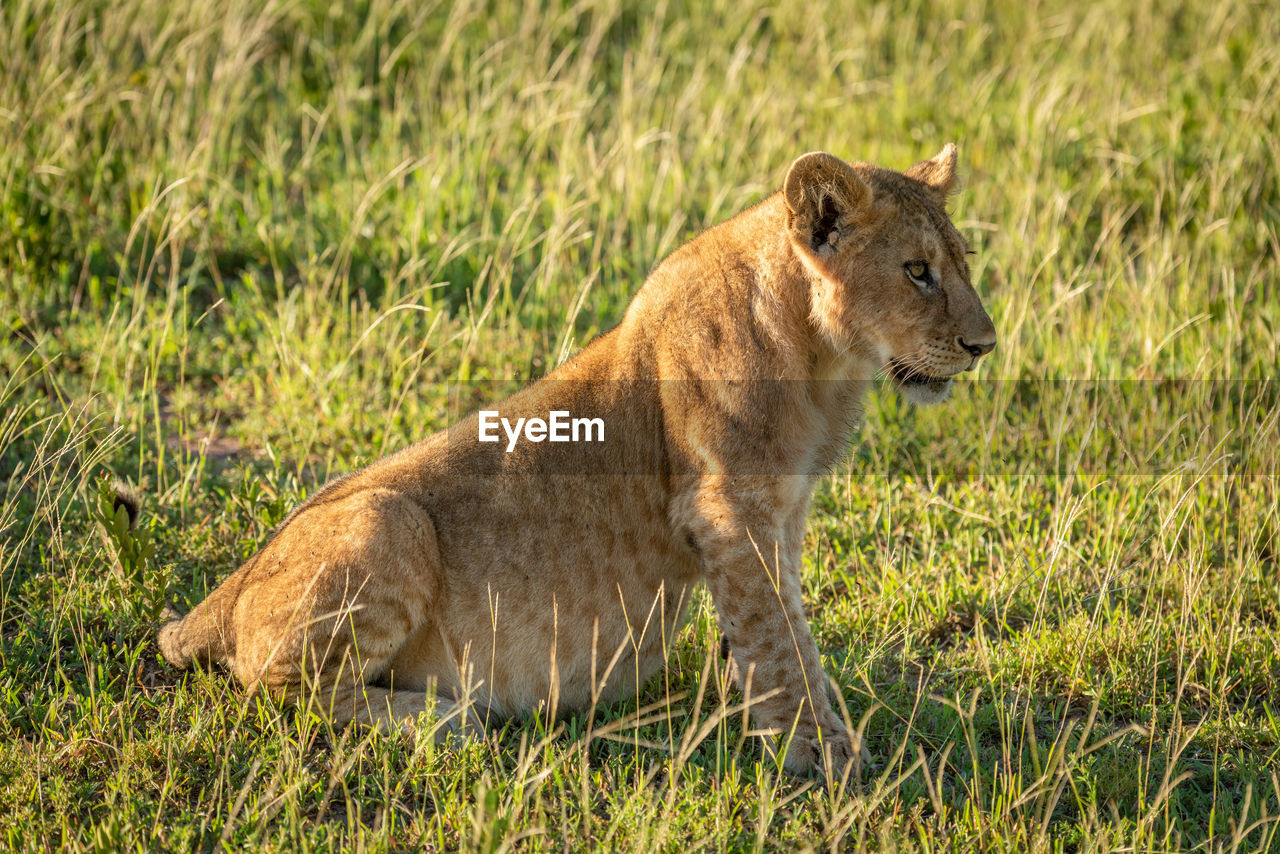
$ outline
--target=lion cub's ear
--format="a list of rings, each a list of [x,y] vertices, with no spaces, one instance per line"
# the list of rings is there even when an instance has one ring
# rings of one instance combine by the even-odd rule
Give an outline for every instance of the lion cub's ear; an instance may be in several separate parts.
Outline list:
[[[824,152],[813,152],[800,156],[791,166],[784,183],[783,194],[790,214],[789,221],[793,239],[811,251],[819,254],[825,248],[833,248],[839,238],[842,227],[848,227],[870,206],[873,194],[869,185],[844,161]]]
[[[916,163],[906,171],[906,175],[922,182],[935,191],[942,201],[957,188],[957,166],[958,156],[955,144],[948,142],[934,158]]]

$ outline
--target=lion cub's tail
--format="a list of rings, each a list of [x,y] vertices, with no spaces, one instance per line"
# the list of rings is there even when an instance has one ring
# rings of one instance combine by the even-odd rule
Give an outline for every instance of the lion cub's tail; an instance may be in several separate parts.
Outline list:
[[[166,606],[162,613],[163,622],[159,631],[157,641],[161,653],[168,662],[176,667],[187,668],[194,662],[204,664],[224,660],[234,653],[234,644],[229,642],[228,634],[215,618],[234,605],[234,597],[228,595],[233,588],[238,593],[238,585],[223,584],[185,616],[170,605]],[[142,503],[138,493],[122,481],[117,480],[114,485],[114,508],[125,508],[130,529],[135,528],[141,513]]]
[[[128,527],[131,531],[136,527],[141,511],[141,498],[136,490],[122,480],[117,478],[112,485],[114,491],[113,510],[117,510],[123,507],[126,512]]]

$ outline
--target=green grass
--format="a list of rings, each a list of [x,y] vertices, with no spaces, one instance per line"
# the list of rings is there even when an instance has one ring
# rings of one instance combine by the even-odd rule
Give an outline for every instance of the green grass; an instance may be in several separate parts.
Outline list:
[[[880,3],[671,2],[640,11],[605,0],[568,5],[401,2],[5,0],[0,15],[0,849],[58,849],[559,849],[1280,850],[1280,387],[1280,19],[1262,2],[1023,4],[1012,0]],[[243,691],[221,673],[176,673],[156,661],[155,609],[196,601],[264,541],[285,513],[323,480],[406,444],[548,369],[617,319],[649,268],[683,241],[772,191],[795,155],[816,148],[900,168],[958,141],[968,185],[951,207],[975,248],[974,277],[1000,332],[999,348],[944,408],[914,411],[880,390],[847,464],[820,485],[805,550],[805,583],[820,647],[877,761],[845,787],[779,777],[744,730],[720,668],[711,603],[701,597],[662,674],[633,701],[548,727],[534,720],[446,748],[322,724]],[[140,533],[113,536],[98,524],[99,484],[107,472],[141,483],[150,500]]]

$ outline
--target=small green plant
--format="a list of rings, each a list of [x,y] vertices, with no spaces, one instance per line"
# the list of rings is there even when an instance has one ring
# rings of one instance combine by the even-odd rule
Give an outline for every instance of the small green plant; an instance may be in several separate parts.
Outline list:
[[[142,523],[131,519],[126,503],[120,496],[118,483],[107,476],[99,479],[96,489],[97,504],[95,512],[104,543],[116,561],[115,583],[112,587],[115,598],[126,616],[149,623],[157,621],[164,607],[168,591],[167,574],[154,562],[153,519]]]
[[[244,516],[253,519],[266,531],[274,529],[300,501],[300,497],[282,483],[280,478],[271,479],[260,472],[246,467],[238,484],[234,485],[229,495]]]

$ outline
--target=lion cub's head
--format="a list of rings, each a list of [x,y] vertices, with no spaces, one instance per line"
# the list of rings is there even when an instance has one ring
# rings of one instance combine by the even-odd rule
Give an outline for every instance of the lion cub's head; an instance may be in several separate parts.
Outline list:
[[[935,158],[915,164],[904,174],[864,164],[850,164],[821,151],[800,156],[791,166],[784,185],[790,242],[814,276],[813,320],[836,347],[851,352],[885,370],[906,398],[917,403],[936,403],[946,398],[953,375],[971,368],[996,345],[995,329],[971,284],[966,243],[944,211],[946,196],[956,186],[956,147],[949,143]]]

